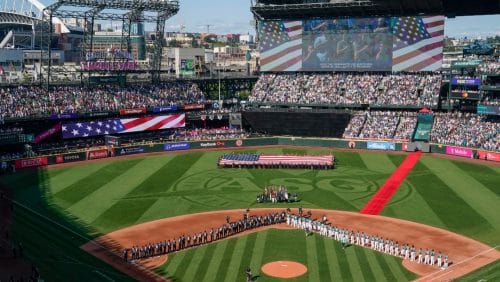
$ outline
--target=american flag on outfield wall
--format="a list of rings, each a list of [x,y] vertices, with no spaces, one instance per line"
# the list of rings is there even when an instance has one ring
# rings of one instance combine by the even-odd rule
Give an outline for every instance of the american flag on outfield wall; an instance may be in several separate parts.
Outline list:
[[[185,127],[185,114],[175,114],[177,115],[157,116],[122,119],[111,119],[98,121],[71,123],[63,124],[62,129],[63,138],[65,139],[98,136],[112,134],[119,134],[137,132],[158,130],[165,129]]]
[[[302,21],[262,21],[260,29],[260,47],[261,55],[260,64],[262,67],[261,71],[271,71],[275,72],[288,71],[299,71],[302,67],[302,33],[303,29],[302,25]]]
[[[444,16],[427,16],[423,17],[403,17],[393,18],[392,31],[394,36],[393,47],[393,71],[432,71],[439,70],[442,64],[443,56],[444,25],[445,21]]]

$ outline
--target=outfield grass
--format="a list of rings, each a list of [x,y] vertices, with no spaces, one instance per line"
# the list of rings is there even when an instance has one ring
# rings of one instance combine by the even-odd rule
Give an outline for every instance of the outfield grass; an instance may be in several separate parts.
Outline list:
[[[402,266],[401,259],[376,252],[356,246],[351,246],[343,250],[338,242],[316,234],[306,238],[304,232],[300,230],[281,230],[271,229],[265,231],[231,239],[222,242],[180,252],[169,256],[169,261],[164,265],[156,269],[157,272],[176,281],[244,281],[246,268],[250,266],[254,275],[258,276],[257,281],[282,281],[279,279],[273,278],[260,272],[260,267],[269,262],[281,260],[289,260],[301,263],[308,267],[308,272],[302,276],[286,281],[408,281],[417,277]]]
[[[225,209],[264,207],[298,207],[359,211],[404,159],[405,155],[346,151],[334,153],[340,164],[335,170],[321,171],[300,170],[216,169],[217,158],[224,152],[196,152],[144,157],[125,160],[112,160],[63,168],[21,172],[0,179],[1,183],[16,188],[17,199],[39,213],[44,214],[89,239],[120,228],[156,219],[197,212]],[[443,228],[472,237],[493,246],[500,245],[500,168],[424,156],[419,162],[383,211],[383,215],[406,219]],[[17,211],[15,232],[33,257],[40,259],[40,253],[50,252],[61,253],[52,249],[63,250],[69,256],[88,265],[96,265],[110,276],[120,275],[78,249],[85,239],[67,239],[66,232],[25,211]],[[369,265],[375,277],[395,267],[393,263],[386,266],[374,263],[373,254],[366,253],[367,260],[353,260],[354,256],[344,261],[336,260],[332,253],[326,252],[329,242],[306,243],[308,247],[315,248],[321,259],[330,257],[342,270],[344,280],[357,280],[364,272],[358,274],[360,265]],[[231,240],[216,246],[208,246],[200,260],[200,267],[216,268],[218,261],[205,258],[209,254],[221,256],[221,264],[225,266],[231,261],[230,255],[238,255],[237,267],[263,259],[245,257],[245,251],[236,246],[237,254],[225,250],[235,249]],[[256,195],[268,184],[286,185],[290,190],[299,194],[301,203],[293,205],[255,204]],[[246,150],[247,152],[304,153],[316,154],[330,152],[326,150],[267,149],[263,150]],[[64,269],[63,273],[72,272],[73,268],[61,263],[47,261],[40,267],[47,269]],[[247,238],[245,249],[250,247],[254,236],[257,251],[260,233]],[[74,270],[80,268],[79,263],[73,263]],[[331,278],[339,274],[334,272],[326,276]],[[319,272],[312,267],[309,275]],[[30,233],[37,234],[37,240],[33,240]],[[94,273],[91,280],[100,275]],[[216,282],[219,274],[214,272]],[[176,273],[181,278],[185,274]]]
[[[480,282],[493,281],[500,281],[500,262],[498,259],[497,261],[487,265],[465,276],[458,279],[457,280],[457,281],[464,282],[477,282],[482,281]]]
[[[424,156],[408,176],[403,185],[410,188],[410,194],[403,189],[398,190],[394,197],[383,211],[383,215],[411,220],[424,223],[463,234],[484,242],[492,246],[500,246],[500,196],[500,174],[497,167],[492,167]],[[403,196],[405,201],[399,201]]]

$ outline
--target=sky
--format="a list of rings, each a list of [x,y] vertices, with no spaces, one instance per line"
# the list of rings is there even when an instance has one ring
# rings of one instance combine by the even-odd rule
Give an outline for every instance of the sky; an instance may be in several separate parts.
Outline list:
[[[180,9],[179,13],[167,21],[166,27],[166,31],[181,31],[181,26],[185,32],[207,32],[208,29],[211,33],[221,34],[235,33],[244,34],[248,33],[255,34],[255,28],[251,23],[253,19],[252,13],[250,11],[251,0],[179,0],[180,4]],[[447,19],[445,27],[445,35],[452,37],[485,37],[491,35],[500,35],[500,15],[494,15],[492,16],[459,17],[452,19]],[[47,4],[53,3],[55,0],[41,0],[42,3]]]

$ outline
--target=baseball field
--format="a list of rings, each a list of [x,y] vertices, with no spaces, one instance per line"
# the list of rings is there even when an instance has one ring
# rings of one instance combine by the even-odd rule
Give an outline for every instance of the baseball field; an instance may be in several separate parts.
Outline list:
[[[218,169],[216,163],[221,151],[202,151],[150,156],[139,156],[53,167],[46,169],[23,171],[0,179],[1,184],[15,189],[17,204],[13,229],[15,237],[23,243],[27,256],[36,262],[47,281],[58,280],[85,281],[128,280],[125,275],[79,248],[90,240],[117,230],[156,220],[201,212],[238,209],[277,208],[293,208],[337,210],[359,212],[405,158],[406,154],[336,151],[320,149],[272,148],[241,151],[259,153],[310,154],[333,153],[339,161],[336,169],[319,171],[275,169]],[[154,272],[177,281],[243,281],[245,268],[251,265],[257,281],[278,281],[259,271],[260,266],[269,261],[288,260],[299,262],[308,267],[308,272],[292,281],[408,281],[419,277],[402,266],[401,259],[358,247],[352,247],[342,250],[337,242],[317,235],[306,237],[301,230],[268,229],[264,231],[249,234],[169,255],[165,263],[156,267]],[[500,244],[500,167],[430,156],[423,156],[382,211],[381,215],[424,224],[457,233],[483,243],[493,248]],[[286,185],[290,191],[298,193],[301,202],[292,204],[258,204],[255,197],[267,185]],[[497,261],[462,279],[500,279],[500,266]],[[158,234],[169,240],[169,234]],[[152,235],[145,231],[144,238]]]

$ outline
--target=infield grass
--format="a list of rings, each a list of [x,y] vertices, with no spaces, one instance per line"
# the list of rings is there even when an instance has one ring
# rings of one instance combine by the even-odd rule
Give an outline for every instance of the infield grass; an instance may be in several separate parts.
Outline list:
[[[409,281],[417,277],[402,266],[401,259],[376,252],[356,246],[351,246],[343,250],[338,242],[316,234],[306,237],[302,230],[282,230],[270,229],[261,232],[235,238],[193,249],[183,251],[169,256],[169,261],[164,265],[156,269],[157,272],[176,281],[245,281],[245,271],[248,266],[252,269],[253,275],[257,277],[256,281],[284,281],[266,275],[260,271],[260,267],[269,262],[284,260],[295,261],[303,264],[308,268],[308,272],[302,276],[285,281]],[[196,280],[203,276],[203,280]],[[199,263],[204,261],[208,263]]]

